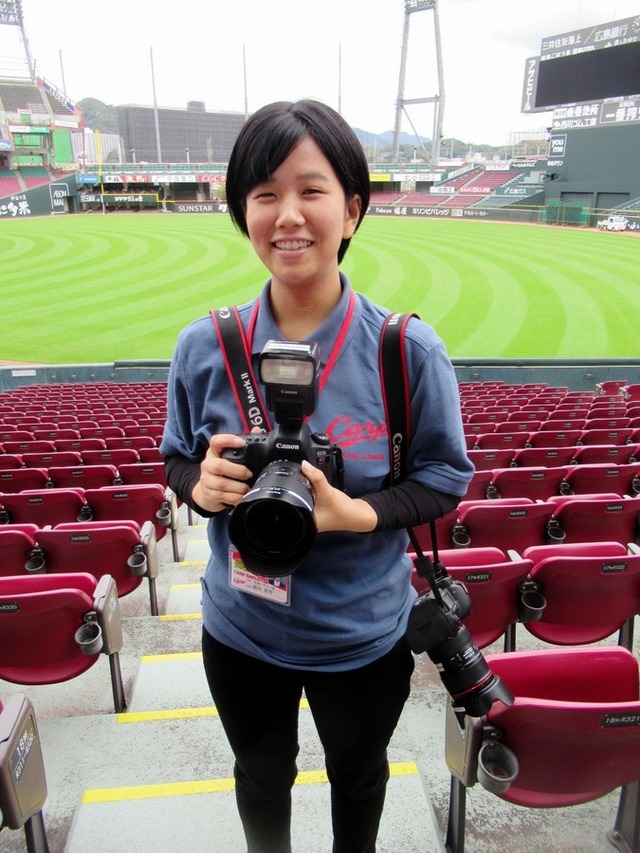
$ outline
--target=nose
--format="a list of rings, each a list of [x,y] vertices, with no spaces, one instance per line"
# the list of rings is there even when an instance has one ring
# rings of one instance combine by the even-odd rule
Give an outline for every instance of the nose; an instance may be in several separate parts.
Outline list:
[[[276,227],[291,228],[304,224],[305,220],[300,201],[296,195],[288,194],[280,198],[279,202],[276,223]]]

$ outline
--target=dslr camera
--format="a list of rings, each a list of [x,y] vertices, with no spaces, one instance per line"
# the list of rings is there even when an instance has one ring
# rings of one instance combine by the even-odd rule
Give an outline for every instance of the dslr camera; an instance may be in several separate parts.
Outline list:
[[[460,622],[471,613],[471,603],[465,584],[453,580],[439,561],[434,564],[428,556],[422,555],[414,559],[419,576],[428,578],[431,589],[419,596],[410,612],[406,636],[412,650],[415,654],[426,652],[438,671],[443,684],[451,696],[455,706],[462,707],[470,716],[481,717],[489,711],[494,701],[500,700],[507,705],[513,704],[513,696],[501,679],[492,672],[484,657],[475,644],[468,629]]]
[[[302,562],[313,544],[317,530],[313,514],[315,494],[310,482],[299,470],[304,459],[322,470],[336,488],[344,489],[343,463],[341,450],[323,433],[312,433],[304,420],[315,411],[318,392],[319,349],[316,343],[269,340],[260,355],[259,374],[266,391],[266,403],[276,422],[276,426],[271,432],[242,434],[245,447],[225,449],[223,458],[244,465],[252,471],[249,491],[230,514],[230,538],[238,550],[247,569],[258,575],[277,577],[292,574]]]

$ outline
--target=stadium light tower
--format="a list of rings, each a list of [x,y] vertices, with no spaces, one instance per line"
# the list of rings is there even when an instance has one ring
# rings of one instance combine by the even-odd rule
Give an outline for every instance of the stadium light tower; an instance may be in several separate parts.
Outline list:
[[[431,103],[434,108],[434,115],[431,158],[432,163],[436,164],[439,160],[444,104],[444,82],[437,0],[404,0],[405,14],[398,91],[394,137],[393,158],[396,163],[399,156],[400,138],[402,115],[407,105]],[[422,11],[433,11],[433,16],[438,88],[436,94],[432,96],[410,99],[404,98],[404,93],[410,24],[411,15]]]
[[[30,52],[24,24],[22,5],[22,0],[0,0],[0,26],[9,26],[19,28],[21,39],[28,68],[29,77],[33,83],[35,80],[35,64]]]

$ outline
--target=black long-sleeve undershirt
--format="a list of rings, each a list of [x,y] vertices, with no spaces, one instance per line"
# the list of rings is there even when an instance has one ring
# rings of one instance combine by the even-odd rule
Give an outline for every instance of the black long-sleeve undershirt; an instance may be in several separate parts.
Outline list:
[[[394,530],[416,526],[449,513],[458,505],[460,498],[422,485],[413,481],[407,481],[362,497],[374,510],[378,519],[375,531]],[[196,504],[191,497],[193,489],[200,478],[200,464],[178,454],[165,458],[165,469],[168,484],[178,497],[202,517],[211,517],[217,514],[203,509]]]

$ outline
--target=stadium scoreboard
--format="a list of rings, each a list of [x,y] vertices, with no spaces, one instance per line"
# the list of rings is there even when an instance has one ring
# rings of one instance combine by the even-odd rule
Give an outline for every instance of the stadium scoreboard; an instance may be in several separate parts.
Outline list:
[[[539,55],[526,59],[522,104],[522,113],[553,111],[552,130],[640,122],[640,14],[633,17],[543,38]]]

